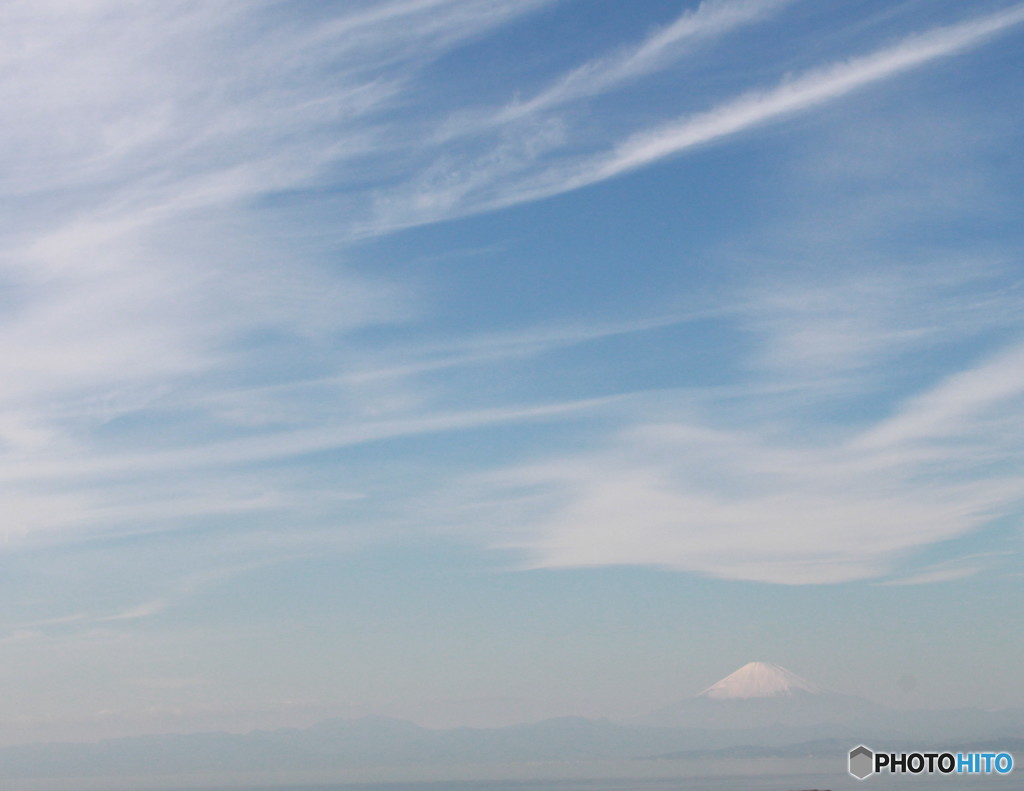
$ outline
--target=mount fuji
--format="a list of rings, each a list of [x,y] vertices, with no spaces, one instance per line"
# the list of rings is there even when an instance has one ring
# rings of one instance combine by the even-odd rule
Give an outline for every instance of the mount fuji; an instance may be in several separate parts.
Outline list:
[[[763,698],[796,695],[803,693],[819,694],[820,690],[816,685],[777,665],[765,662],[750,662],[706,689],[697,696],[720,700]]]
[[[860,725],[876,719],[883,709],[866,699],[830,692],[776,664],[758,661],[749,663],[705,689],[696,696],[656,711],[640,719],[644,724],[674,727],[680,726],[716,729],[745,729],[777,726]]]

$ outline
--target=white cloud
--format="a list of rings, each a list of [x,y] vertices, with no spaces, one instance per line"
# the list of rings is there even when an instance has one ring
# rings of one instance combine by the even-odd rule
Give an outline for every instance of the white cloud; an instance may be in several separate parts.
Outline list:
[[[897,586],[922,585],[956,581],[970,577],[980,573],[992,565],[992,556],[974,556],[957,559],[953,562],[949,562],[932,566],[908,575],[877,583],[884,586]]]
[[[1024,407],[1024,345],[1016,345],[969,369],[952,374],[937,386],[912,399],[899,410],[896,415],[867,431],[854,442],[855,448],[881,448],[911,444],[915,442],[985,436],[992,439],[994,433],[1003,434],[1006,430],[1005,421],[999,419],[1009,408],[1015,410]],[[1011,431],[1010,437],[1016,439],[1019,432]],[[989,432],[983,431],[986,423],[992,427]]]
[[[787,584],[818,584],[895,577],[916,584],[968,576],[977,565],[945,565],[914,571],[915,558],[925,550],[969,534],[1014,511],[1024,499],[1024,378],[1024,359],[1019,342],[943,376],[925,365],[932,382],[902,396],[888,386],[894,363],[912,371],[914,352],[932,352],[996,331],[1006,335],[1008,317],[1001,308],[984,317],[975,315],[976,304],[986,304],[983,288],[969,298],[947,299],[941,294],[978,286],[953,278],[939,285],[908,273],[854,274],[820,276],[811,293],[781,285],[735,307],[737,321],[758,327],[752,336],[767,365],[753,366],[727,398],[717,389],[675,395],[675,414],[643,398],[622,401],[623,429],[595,449],[504,469],[462,481],[458,491],[477,493],[461,499],[451,518],[493,546],[513,550],[529,567],[562,568],[618,565],[654,566],[724,578]],[[854,411],[836,424],[827,415],[837,407]]]
[[[860,89],[961,52],[1024,22],[1024,6],[1017,5],[1001,12],[918,34],[888,48],[798,75],[769,90],[753,91],[720,103],[705,112],[690,115],[632,135],[616,145],[612,151],[567,163],[550,157],[528,170],[522,161],[514,169],[503,171],[501,182],[480,178],[487,188],[479,189],[475,177],[467,180],[469,196],[457,207],[447,207],[450,216],[500,208],[548,197],[594,184],[671,157],[838,99]],[[391,205],[388,217],[380,219],[376,228],[399,227],[437,219],[433,214],[421,217],[407,207],[403,213]],[[392,203],[407,203],[409,199],[391,198]]]
[[[925,459],[863,456],[842,446],[796,444],[793,438],[717,433],[685,425],[645,425],[622,436],[606,451],[566,458],[554,464],[514,468],[474,483],[491,495],[501,516],[495,518],[512,537],[496,539],[498,546],[523,550],[531,567],[558,568],[616,565],[644,565],[694,572],[716,577],[788,584],[832,583],[886,576],[916,550],[973,531],[1024,493],[1024,478],[1007,479],[1005,489],[995,492],[989,482],[970,477],[952,486],[948,475],[963,474],[972,462],[953,454]],[[473,515],[487,525],[486,509]]]
[[[913,37],[894,47],[799,76],[770,91],[750,94],[719,106],[712,110],[638,135],[622,143],[613,154],[595,168],[576,177],[582,182],[602,180],[645,165],[693,147],[734,134],[764,123],[838,98],[850,92],[943,57],[948,57],[1024,21],[1024,5],[1006,11]]]
[[[443,126],[442,139],[518,122],[548,113],[564,104],[601,94],[631,83],[644,76],[662,70],[698,44],[714,40],[742,27],[763,21],[794,0],[704,0],[695,9],[685,11],[670,23],[657,29],[637,45],[623,49],[610,56],[599,57],[580,66],[563,75],[529,98],[515,100],[495,112],[484,115],[469,113],[459,114]]]
[[[0,467],[27,472],[3,499],[6,539],[149,516],[161,508],[178,517],[274,507],[274,500],[226,480],[222,492],[192,480],[170,503],[150,462],[184,464],[203,455],[189,451],[176,463],[174,448],[193,447],[197,437],[218,438],[206,466],[293,455],[382,435],[357,425],[363,412],[344,378],[306,415],[286,427],[272,419],[266,436],[252,430],[275,408],[253,395],[265,384],[328,375],[346,367],[348,333],[374,325],[403,322],[416,312],[416,296],[401,283],[351,272],[338,262],[337,239],[311,238],[305,223],[259,211],[255,203],[278,191],[308,187],[354,161],[373,160],[395,143],[378,114],[393,107],[423,66],[446,51],[546,2],[423,0],[306,9],[308,15],[282,14],[276,3],[178,1],[152,5],[87,0],[81,3],[11,2],[0,11],[0,95],[9,121],[0,132],[0,188],[11,206],[0,229],[0,411]],[[462,425],[458,417],[427,418],[402,412],[406,420],[383,430],[383,436]],[[336,426],[324,436],[314,428],[331,397]],[[246,408],[233,413],[223,405],[242,389],[251,393]],[[150,432],[121,431],[119,421],[151,426]],[[99,486],[95,475],[103,469],[119,480]],[[503,418],[501,409],[468,424]]]
[[[1002,283],[1012,267],[994,265],[953,249],[946,251],[947,260],[935,260],[930,252],[906,254],[900,259],[872,265],[867,262],[880,255],[874,250],[846,240],[837,254],[833,238],[845,236],[841,220],[830,226],[830,239],[808,245],[807,239],[788,240],[767,259],[764,250],[745,245],[731,254],[758,261],[769,274],[754,273],[732,311],[753,343],[748,367],[765,374],[789,379],[802,374],[806,383],[840,381],[846,388],[854,385],[856,376],[861,385],[876,387],[879,383],[872,371],[882,374],[886,363],[911,359],[914,354],[988,332],[1016,331],[1018,300]],[[799,256],[796,266],[777,259],[793,255]],[[848,207],[841,204],[833,207],[838,214]]]

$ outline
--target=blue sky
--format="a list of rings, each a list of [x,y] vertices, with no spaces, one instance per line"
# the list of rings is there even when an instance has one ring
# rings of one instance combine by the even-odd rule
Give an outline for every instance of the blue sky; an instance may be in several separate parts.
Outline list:
[[[569,713],[621,717],[693,694],[749,660],[773,660],[823,685],[903,706],[1024,705],[1021,633],[1007,616],[1020,611],[1024,425],[1021,100],[1024,5],[999,0],[906,2],[505,0],[58,2],[8,2],[2,14],[0,279],[0,476],[4,480],[0,592],[4,741],[301,724],[331,715],[390,714],[430,724],[495,724]]]

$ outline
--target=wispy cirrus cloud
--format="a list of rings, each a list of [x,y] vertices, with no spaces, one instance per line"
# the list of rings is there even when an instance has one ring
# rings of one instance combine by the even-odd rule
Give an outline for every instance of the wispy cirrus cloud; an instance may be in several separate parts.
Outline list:
[[[774,88],[754,90],[720,102],[710,109],[644,129],[610,145],[610,151],[581,157],[569,152],[559,155],[566,139],[561,127],[534,123],[523,134],[456,168],[445,167],[442,160],[434,164],[444,172],[443,178],[428,175],[378,197],[376,216],[357,233],[376,233],[534,201],[595,184],[654,163],[832,102],[859,90],[967,50],[1024,22],[1024,7],[1017,5],[996,13],[923,32],[869,54],[844,60],[787,79]],[[657,61],[659,34],[616,65],[581,69],[533,100],[539,108],[573,94],[573,84],[580,83],[582,93],[607,89],[629,75],[639,74],[640,63]],[[708,18],[748,23],[764,18],[751,5],[702,7],[692,15],[679,20],[677,32],[703,30]],[[731,26],[714,22],[706,28],[708,35],[722,33]],[[527,112],[532,103],[512,104],[504,113]],[[662,33],[667,40],[674,40],[673,26]],[[650,47],[651,55],[639,56]]]
[[[1006,11],[913,36],[894,46],[796,77],[769,91],[751,93],[725,103],[709,111],[637,135],[620,144],[612,155],[588,168],[577,177],[581,184],[606,179],[700,145],[708,143],[839,98],[851,92],[944,57],[949,57],[1024,22],[1024,7],[1017,6]]]
[[[923,585],[958,581],[983,572],[991,568],[997,562],[1006,558],[1006,553],[979,553],[926,567],[910,574],[881,582],[880,585],[891,586]]]
[[[217,408],[226,394],[265,383],[336,372],[343,364],[342,338],[356,329],[405,321],[416,312],[414,295],[401,283],[354,273],[337,264],[334,243],[305,242],[287,220],[268,227],[254,204],[272,193],[314,185],[330,169],[378,155],[392,144],[379,116],[392,110],[422,66],[468,40],[545,3],[429,0],[359,4],[294,16],[274,4],[174,2],[151,7],[94,1],[67,8],[61,3],[10,3],[3,9],[1,94],[10,122],[0,134],[0,188],[12,207],[0,229],[0,278],[4,309],[0,319],[0,441],[6,463],[25,469],[60,457],[82,472],[111,453],[119,421],[146,416],[157,424],[174,412],[177,436],[128,440],[144,456],[163,442],[188,445],[204,432],[223,437],[245,426],[242,417]],[[77,522],[106,499],[95,488],[45,482],[48,472],[8,496],[10,537]],[[208,513],[259,506],[259,496],[180,492],[175,508]],[[304,356],[320,348],[323,363],[303,371],[288,371],[300,346]],[[363,407],[348,397],[344,406],[358,414]],[[339,381],[334,396],[353,391]]]
[[[921,262],[889,263],[885,266],[827,268],[817,272],[804,267],[782,274],[776,270],[769,281],[754,276],[738,299],[734,314],[754,345],[746,365],[764,376],[825,382],[838,378],[848,387],[857,382],[870,387],[878,386],[877,375],[887,372],[887,363],[986,332],[1012,332],[1017,324],[1018,297],[1006,287],[1007,266],[973,258],[965,268],[960,261],[926,260]],[[924,198],[911,211],[925,207]],[[842,262],[848,259],[850,253],[839,256]]]
[[[1015,419],[1018,410],[1024,409],[1024,345],[1018,344],[1001,351],[971,368],[950,375],[931,389],[912,398],[892,416],[858,437],[854,445],[867,449],[909,445],[922,442],[951,440],[978,436],[989,423],[990,431],[981,434],[991,441],[994,433],[1002,434],[1014,424],[1005,425],[1005,409],[1016,407],[1013,413]],[[1011,442],[1017,441],[1019,432],[1012,432],[1004,437]]]
[[[834,274],[803,290],[783,284],[737,305],[731,320],[756,327],[743,385],[726,393],[715,388],[677,393],[670,408],[643,398],[622,401],[622,427],[580,453],[565,453],[471,477],[460,484],[462,495],[448,517],[483,542],[506,551],[528,568],[579,568],[626,565],[666,568],[721,578],[785,584],[818,584],[891,579],[893,584],[924,584],[968,577],[986,566],[957,557],[938,563],[917,560],[946,543],[971,535],[1014,512],[1024,498],[1022,361],[1012,297],[1000,310],[988,302],[951,298],[970,286],[954,279],[932,283],[912,273]],[[914,369],[913,356],[939,353],[972,337],[1006,337],[1004,348],[978,354],[953,373],[934,375],[914,387],[891,382],[893,365]]]
[[[573,69],[528,98],[518,98],[496,111],[484,113],[470,111],[447,121],[440,136],[444,139],[469,133],[476,133],[499,126],[534,118],[568,103],[584,99],[623,87],[645,76],[663,69],[698,45],[713,41],[733,31],[765,20],[795,0],[704,0],[695,9],[685,11],[670,23],[654,31],[638,44],[621,50],[612,55],[599,57]]]
[[[474,519],[503,526],[505,534],[495,545],[521,551],[529,568],[564,568],[621,565],[653,566],[724,578],[788,584],[816,584],[880,578],[893,573],[922,549],[971,533],[1014,506],[1024,495],[1024,479],[1014,473],[994,478],[991,466],[1018,462],[1019,431],[1008,439],[996,433],[1019,421],[1023,410],[1018,405],[1001,413],[1000,425],[986,437],[970,431],[946,439],[960,440],[953,448],[921,450],[904,445],[872,454],[851,444],[808,441],[808,437],[753,430],[727,432],[687,423],[640,425],[618,436],[603,450],[507,470],[472,481],[479,490],[490,492],[497,513],[490,515],[487,506],[473,512]]]

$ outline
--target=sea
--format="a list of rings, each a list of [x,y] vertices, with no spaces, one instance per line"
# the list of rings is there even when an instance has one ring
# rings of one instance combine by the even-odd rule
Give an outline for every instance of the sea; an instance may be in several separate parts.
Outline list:
[[[542,780],[523,782],[446,782],[383,784],[343,784],[277,787],[255,786],[247,787],[243,791],[845,791],[856,788],[862,791],[891,791],[898,789],[913,791],[980,791],[984,789],[1022,789],[1021,778],[988,778],[965,782],[958,778],[932,778],[868,779],[864,784],[852,778],[820,777],[815,780],[805,776],[762,778],[735,776],[708,778],[666,778],[657,780],[635,779],[574,781]]]
[[[1,791],[855,791],[1019,791],[1024,788],[1024,769],[1005,775],[875,775],[861,782],[847,774],[845,763],[831,758],[775,758],[552,762],[529,764],[370,767],[344,776],[315,774],[270,776],[264,773],[238,774],[208,774],[99,777],[0,778]]]

